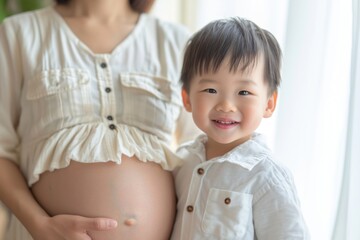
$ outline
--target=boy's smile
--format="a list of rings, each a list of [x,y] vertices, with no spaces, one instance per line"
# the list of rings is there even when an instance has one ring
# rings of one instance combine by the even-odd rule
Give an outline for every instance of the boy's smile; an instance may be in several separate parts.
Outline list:
[[[212,120],[215,124],[218,127],[224,129],[226,129],[234,127],[240,123],[238,121],[234,121],[229,119],[215,119],[213,120]]]
[[[226,58],[216,72],[209,71],[201,75],[197,74],[191,80],[189,94],[183,91],[184,108],[192,113],[194,121],[199,128],[208,135],[207,149],[215,149],[220,154],[248,140],[260,124],[263,117],[270,117],[275,108],[276,102],[276,93],[269,97],[268,94],[268,87],[264,78],[264,62],[262,57],[259,57],[257,62],[253,67],[243,71],[237,71],[229,70],[228,61]]]

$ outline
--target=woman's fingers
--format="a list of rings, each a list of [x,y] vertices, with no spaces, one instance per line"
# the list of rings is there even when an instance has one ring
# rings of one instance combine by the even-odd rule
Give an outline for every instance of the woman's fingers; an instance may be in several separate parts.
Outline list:
[[[106,218],[82,218],[84,219],[80,222],[78,222],[82,225],[80,227],[88,231],[104,231],[113,229],[117,227],[117,221],[112,219]]]

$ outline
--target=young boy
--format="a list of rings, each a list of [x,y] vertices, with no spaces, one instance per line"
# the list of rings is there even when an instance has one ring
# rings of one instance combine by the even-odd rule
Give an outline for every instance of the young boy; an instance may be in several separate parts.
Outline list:
[[[174,171],[178,200],[178,213],[172,237],[173,240],[194,240],[201,239],[208,240],[233,239],[246,240],[261,239],[278,240],[309,239],[308,232],[302,215],[298,198],[292,177],[288,170],[274,161],[270,151],[264,142],[261,135],[255,132],[262,119],[271,117],[276,107],[277,91],[280,81],[281,50],[277,41],[271,33],[259,27],[251,21],[239,18],[231,18],[212,22],[194,35],[190,40],[186,49],[181,78],[183,85],[183,102],[187,111],[191,112],[195,123],[206,135],[201,135],[193,142],[182,146],[178,151],[179,155],[185,159],[183,166]]]

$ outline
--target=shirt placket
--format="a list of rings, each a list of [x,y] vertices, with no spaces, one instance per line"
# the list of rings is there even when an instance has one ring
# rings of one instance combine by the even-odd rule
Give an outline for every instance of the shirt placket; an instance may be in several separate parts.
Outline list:
[[[196,231],[196,226],[192,223],[199,220],[198,217],[202,215],[199,211],[198,206],[196,204],[200,194],[206,172],[209,167],[209,163],[203,163],[194,168],[189,189],[189,194],[186,203],[185,208],[184,215],[182,220],[181,239],[190,239],[193,234],[193,231]]]
[[[109,55],[101,55],[96,58],[96,62],[97,76],[99,80],[99,85],[101,93],[101,116],[103,117],[103,121],[107,124],[110,130],[116,130],[116,120],[115,116],[116,112],[116,105],[114,87],[110,64],[109,63]]]

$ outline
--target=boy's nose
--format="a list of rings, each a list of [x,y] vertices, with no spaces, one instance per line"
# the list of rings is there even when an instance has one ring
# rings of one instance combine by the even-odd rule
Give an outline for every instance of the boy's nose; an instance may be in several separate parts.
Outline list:
[[[217,110],[215,111],[228,112],[235,112],[236,110],[236,106],[230,101],[226,99],[223,100],[217,104],[215,108]]]

